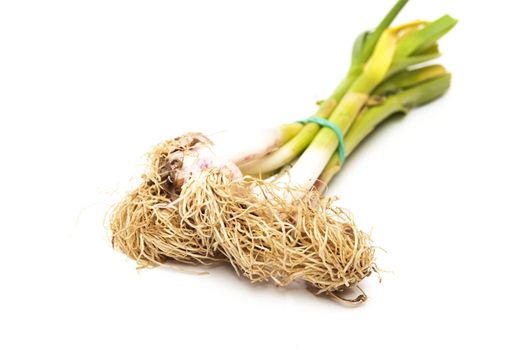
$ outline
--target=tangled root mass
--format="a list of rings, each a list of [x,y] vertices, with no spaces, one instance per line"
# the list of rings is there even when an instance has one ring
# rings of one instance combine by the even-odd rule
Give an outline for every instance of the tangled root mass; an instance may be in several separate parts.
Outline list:
[[[374,251],[368,234],[357,229],[350,214],[346,210],[335,205],[334,198],[322,196],[315,191],[305,191],[301,197],[298,190],[255,178],[234,176],[228,168],[213,167],[187,175],[182,181],[183,163],[182,158],[207,144],[207,140],[200,135],[190,134],[177,139],[167,141],[155,148],[150,154],[150,164],[141,185],[125,197],[113,210],[110,224],[113,245],[138,262],[140,267],[159,265],[169,260],[190,264],[209,264],[221,261],[229,261],[237,272],[253,282],[274,281],[277,285],[285,286],[296,280],[303,280],[317,289],[321,293],[333,293],[354,286],[375,270]],[[295,200],[283,200],[286,192]]]

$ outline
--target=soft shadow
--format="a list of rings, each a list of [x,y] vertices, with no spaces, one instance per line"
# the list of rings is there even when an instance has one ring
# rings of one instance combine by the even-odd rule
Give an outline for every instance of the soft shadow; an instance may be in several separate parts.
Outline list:
[[[200,265],[193,266],[175,262],[171,262],[159,267],[157,267],[171,273],[186,273],[194,275],[198,278],[210,275],[219,276],[227,282],[234,284],[255,295],[273,295],[278,297],[285,301],[296,300],[315,302],[321,305],[323,304],[341,307],[361,307],[368,302],[352,305],[339,301],[327,294],[316,294],[316,290],[302,281],[296,281],[285,287],[281,287],[276,285],[271,282],[263,283],[253,283],[248,279],[242,276],[238,276],[232,266],[228,263],[220,263],[208,266]],[[368,294],[368,289],[372,289],[372,284],[378,285],[376,276],[372,275],[361,282],[360,287]],[[341,294],[347,298],[352,298],[356,297],[359,291],[355,287]]]

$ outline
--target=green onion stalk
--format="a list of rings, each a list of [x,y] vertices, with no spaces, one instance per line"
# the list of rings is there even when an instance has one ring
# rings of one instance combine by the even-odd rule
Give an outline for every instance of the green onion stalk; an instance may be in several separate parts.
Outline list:
[[[456,25],[456,20],[447,15],[432,22],[417,21],[391,29],[386,28],[407,1],[399,1],[379,25],[373,33],[363,33],[355,42],[352,58],[352,63],[347,75],[330,97],[322,103],[316,116],[324,119],[328,118],[345,132],[364,105],[370,97],[370,93],[380,84],[401,72],[416,65],[420,65],[440,56],[437,41]],[[308,172],[301,167],[297,167],[302,174],[310,174],[309,179],[300,179],[292,182],[309,187],[309,183],[313,181],[313,174],[320,170],[322,159],[326,159],[330,149],[336,147],[336,139],[331,130],[327,128],[321,128],[317,123],[307,123],[298,134],[278,149],[264,157],[246,163],[241,166],[242,173],[256,176],[260,176],[272,173],[289,164],[294,160],[309,163],[313,165],[312,171]],[[315,156],[315,151],[311,151],[312,159],[305,156],[301,157],[308,146],[314,148],[327,148],[326,156]],[[377,57],[371,57],[377,48]],[[384,42],[380,41],[384,34]]]
[[[224,167],[229,169],[232,174],[238,177],[242,175],[260,175],[264,173],[272,173],[277,171],[299,157],[310,144],[321,128],[318,124],[310,123],[303,125],[293,123],[279,126],[262,131],[239,131],[233,130],[208,136],[197,134],[191,134],[183,136],[189,140],[183,142],[191,144],[196,143],[195,139],[199,140],[204,145],[193,147],[193,153],[179,152],[170,155],[170,163],[182,165],[177,179],[172,179],[181,184],[190,178],[194,174],[199,173],[201,168]],[[346,75],[336,88],[329,98],[321,103],[316,115],[321,118],[327,119],[338,109],[342,115],[343,106],[338,107],[342,101],[344,106],[356,97],[364,101],[365,95],[352,94],[348,91],[362,76],[370,58],[383,34],[407,2],[407,0],[399,0],[378,25],[374,31],[361,34],[355,41],[352,52],[352,60]],[[237,142],[233,143],[234,138]]]
[[[411,49],[405,50],[401,53],[399,45],[407,43],[409,39],[415,37],[421,40],[422,36],[415,35],[428,27],[422,27],[422,22],[414,22],[384,30],[373,50],[372,54],[365,64],[361,73],[352,84],[328,119],[332,123],[344,133],[346,133],[368,101],[374,94],[374,90],[393,74],[402,69],[397,68],[392,74],[391,70],[394,65],[396,56],[401,57],[406,57],[422,47],[422,45],[416,45]],[[299,188],[301,192],[312,187],[317,179],[324,169],[338,146],[338,138],[330,127],[324,127],[318,132],[305,151],[299,156],[294,165],[289,171],[276,181],[290,186]]]
[[[321,103],[318,110],[315,114],[318,117],[326,119],[331,116],[337,106],[353,84],[361,74],[365,65],[382,34],[390,25],[408,1],[409,0],[399,0],[391,9],[378,25],[373,32],[364,32],[357,37],[353,46],[351,64],[345,77],[339,84],[331,95]],[[241,168],[244,173],[252,175],[258,175],[270,173],[286,165],[292,161],[307,148],[320,129],[320,125],[313,123],[307,123],[298,134],[275,152],[262,159],[258,159],[254,162],[242,165]]]

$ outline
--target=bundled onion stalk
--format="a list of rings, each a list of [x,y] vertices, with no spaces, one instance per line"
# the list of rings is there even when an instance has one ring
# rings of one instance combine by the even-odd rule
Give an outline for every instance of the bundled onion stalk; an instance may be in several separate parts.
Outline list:
[[[114,208],[111,218],[112,241],[115,247],[137,261],[140,267],[155,266],[170,261],[192,264],[209,264],[221,261],[230,262],[236,272],[254,282],[272,281],[281,287],[301,279],[321,293],[333,295],[352,287],[376,270],[375,253],[369,235],[357,228],[349,212],[335,204],[335,198],[323,195],[324,188],[340,168],[344,159],[382,121],[396,114],[406,114],[412,108],[430,102],[443,94],[450,85],[450,74],[440,65],[422,66],[426,62],[439,56],[437,40],[451,29],[457,22],[447,15],[433,22],[417,21],[389,28],[395,17],[407,1],[398,1],[374,31],[361,34],[355,41],[351,65],[345,77],[330,97],[320,104],[315,118],[303,123],[292,123],[262,131],[242,134],[234,132],[206,136],[200,133],[189,133],[162,143],[149,152],[150,163],[139,187],[131,192]],[[364,301],[366,296],[361,295],[352,301]]]

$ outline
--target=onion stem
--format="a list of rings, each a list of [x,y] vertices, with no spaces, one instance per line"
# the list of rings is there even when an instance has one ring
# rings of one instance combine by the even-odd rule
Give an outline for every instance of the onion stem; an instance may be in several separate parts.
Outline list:
[[[355,81],[362,73],[364,66],[370,57],[382,35],[409,0],[399,0],[390,10],[378,25],[372,33],[366,32],[362,34],[356,39],[354,44],[351,65],[346,76],[338,86],[329,98],[324,101],[315,115],[322,118],[328,118],[332,113]],[[289,163],[299,156],[310,144],[313,139],[320,130],[320,125],[313,123],[307,123],[296,136],[279,149],[261,160],[245,164],[241,169],[244,173],[252,175],[259,175],[271,173]]]
[[[420,23],[411,23],[392,28],[384,31],[375,47],[371,56],[364,66],[363,72],[352,85],[331,116],[329,120],[346,133],[368,99],[370,94],[385,78],[393,61],[400,32],[412,27],[420,25]],[[317,134],[309,146],[299,158],[289,172],[287,179],[282,179],[291,185],[303,188],[310,188],[319,176],[330,159],[338,145],[338,139],[330,128],[324,127]]]

